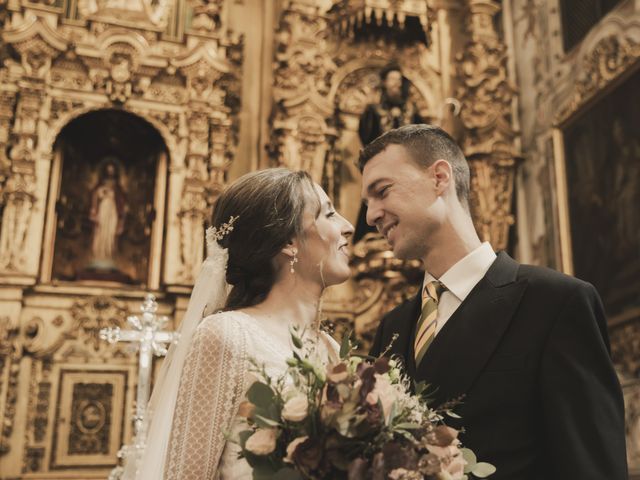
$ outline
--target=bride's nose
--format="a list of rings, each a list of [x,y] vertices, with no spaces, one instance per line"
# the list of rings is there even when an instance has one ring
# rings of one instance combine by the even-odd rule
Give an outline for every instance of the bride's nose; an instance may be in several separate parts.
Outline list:
[[[343,221],[343,227],[341,231],[342,235],[347,238],[351,237],[352,236],[354,232],[354,228],[352,224],[347,220],[343,217],[341,215],[341,217]]]

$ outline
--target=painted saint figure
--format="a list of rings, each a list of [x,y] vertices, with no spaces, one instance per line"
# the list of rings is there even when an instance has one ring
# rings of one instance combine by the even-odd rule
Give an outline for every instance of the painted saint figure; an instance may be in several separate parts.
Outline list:
[[[91,193],[91,206],[89,218],[93,222],[92,257],[91,267],[99,269],[115,269],[114,257],[117,239],[123,233],[126,210],[125,196],[119,182],[118,164],[112,160],[108,160],[103,165],[100,172],[98,183]]]

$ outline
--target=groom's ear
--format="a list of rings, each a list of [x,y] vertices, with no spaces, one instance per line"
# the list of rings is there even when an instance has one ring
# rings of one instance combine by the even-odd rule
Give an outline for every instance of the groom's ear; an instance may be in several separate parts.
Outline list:
[[[439,195],[446,191],[450,185],[452,181],[453,175],[451,164],[447,161],[443,159],[439,159],[434,162],[432,166],[433,170],[433,175],[435,182],[436,193]]]

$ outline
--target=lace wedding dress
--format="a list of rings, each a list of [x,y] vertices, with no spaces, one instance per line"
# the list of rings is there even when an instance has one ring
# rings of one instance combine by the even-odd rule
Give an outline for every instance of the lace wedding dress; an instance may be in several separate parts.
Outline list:
[[[238,438],[238,432],[248,429],[244,419],[237,415],[240,403],[245,399],[246,391],[257,378],[252,367],[251,358],[259,365],[264,365],[268,375],[277,377],[283,374],[286,368],[286,359],[291,357],[293,347],[289,335],[283,325],[276,326],[262,323],[241,311],[219,313],[203,319],[194,336],[183,370],[176,405],[164,476],[168,480],[252,480],[251,468],[244,459],[238,459],[239,446],[232,441]],[[322,332],[313,350],[322,360],[337,360],[338,344],[330,337]]]

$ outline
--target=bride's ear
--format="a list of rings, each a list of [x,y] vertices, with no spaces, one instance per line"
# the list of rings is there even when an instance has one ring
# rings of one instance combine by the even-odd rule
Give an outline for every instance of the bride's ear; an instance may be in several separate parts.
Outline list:
[[[294,239],[288,242],[288,244],[281,250],[281,254],[282,253],[288,257],[293,257],[297,255],[298,251],[297,243]]]

